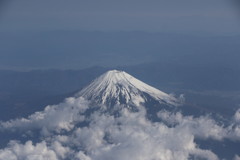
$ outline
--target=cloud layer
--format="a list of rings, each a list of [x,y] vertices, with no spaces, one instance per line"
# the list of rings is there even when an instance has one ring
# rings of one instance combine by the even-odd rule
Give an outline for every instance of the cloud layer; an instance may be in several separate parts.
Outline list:
[[[146,118],[146,111],[143,106],[139,106],[139,112],[131,112],[126,108],[119,106],[119,112],[115,115],[110,114],[102,107],[96,107],[89,105],[89,102],[81,98],[69,98],[59,105],[47,106],[44,111],[35,113],[27,118],[18,119],[0,123],[0,132],[5,133],[15,133],[19,135],[15,140],[11,140],[5,148],[0,149],[0,160],[4,159],[15,160],[37,160],[45,159],[54,160],[68,159],[91,160],[121,160],[125,159],[140,160],[173,160],[202,159],[217,160],[220,158],[213,151],[200,148],[195,139],[223,141],[225,139],[236,141],[240,141],[239,109],[234,116],[234,122],[227,126],[218,123],[209,116],[194,117],[192,116],[185,116],[179,112],[172,113],[165,110],[158,112],[159,122],[153,122]],[[233,160],[239,160],[237,152]],[[21,141],[21,136],[28,140]]]

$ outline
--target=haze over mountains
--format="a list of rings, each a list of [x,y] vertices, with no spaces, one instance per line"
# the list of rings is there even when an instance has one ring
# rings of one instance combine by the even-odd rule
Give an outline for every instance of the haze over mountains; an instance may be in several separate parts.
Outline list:
[[[1,32],[0,40],[1,44],[0,51],[1,55],[0,64],[0,69],[21,70],[44,69],[50,69],[54,68],[61,69],[81,69],[96,66],[112,67],[116,69],[116,66],[132,65],[155,62],[161,64],[167,64],[171,65],[178,64],[185,64],[191,67],[208,67],[215,66],[236,68],[240,67],[238,62],[240,47],[240,36],[236,35],[220,35],[204,34],[196,35],[171,32],[169,33],[159,32],[155,33],[143,31],[123,31],[107,32],[99,31],[59,30],[55,30],[48,31],[39,31],[35,32],[31,31],[24,31],[19,33],[11,32]]]

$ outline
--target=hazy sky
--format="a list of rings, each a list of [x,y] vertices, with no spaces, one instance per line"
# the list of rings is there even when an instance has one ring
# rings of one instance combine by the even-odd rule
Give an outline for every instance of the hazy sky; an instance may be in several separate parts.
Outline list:
[[[74,29],[83,30],[93,30],[108,31],[112,30],[116,31],[130,31],[134,30],[162,32],[180,32],[189,33],[194,32],[197,34],[202,32],[223,33],[240,33],[240,24],[236,6],[228,0],[203,0],[199,1],[195,0],[144,0],[123,0],[119,1],[115,0],[67,0],[44,0],[38,1],[34,0],[23,0],[19,1],[15,0],[11,0],[3,6],[3,10],[1,14],[1,31],[10,30],[52,30],[61,29],[70,30]]]
[[[228,61],[234,60],[240,57],[230,56],[239,53],[240,17],[237,2],[226,0],[124,0],[119,1],[115,0],[42,0],[5,0],[0,3],[1,7],[0,18],[0,69],[63,68],[83,68],[96,65],[127,65],[161,60],[170,54],[172,59],[180,60],[179,54],[183,60],[185,55],[194,54],[202,55],[215,54],[212,59],[218,59],[220,53],[221,57],[228,53]],[[211,38],[215,36],[220,38]],[[205,57],[204,61],[209,58]]]

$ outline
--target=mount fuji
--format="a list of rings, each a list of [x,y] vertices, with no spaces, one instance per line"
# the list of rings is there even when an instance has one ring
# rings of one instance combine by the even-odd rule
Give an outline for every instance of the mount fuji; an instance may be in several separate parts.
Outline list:
[[[114,70],[110,70],[99,77],[92,82],[92,83],[76,94],[76,97],[83,97],[88,100],[97,104],[101,104],[105,105],[109,107],[116,105],[133,106],[137,106],[151,102],[154,102],[154,104],[161,104],[169,106],[177,106],[182,102],[176,98],[172,95],[163,92],[139,80],[134,77],[123,71]]]

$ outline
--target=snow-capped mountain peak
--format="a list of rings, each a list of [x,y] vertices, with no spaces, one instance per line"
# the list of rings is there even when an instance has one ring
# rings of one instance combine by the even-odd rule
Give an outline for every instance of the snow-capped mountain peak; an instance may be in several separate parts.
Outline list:
[[[100,104],[104,104],[108,106],[112,106],[117,104],[128,105],[139,105],[146,102],[150,99],[166,104],[171,105],[178,105],[178,100],[174,97],[146,84],[123,71],[114,70],[110,70],[99,77],[93,81],[90,85],[86,87],[77,94],[77,96],[81,96],[96,103]]]

